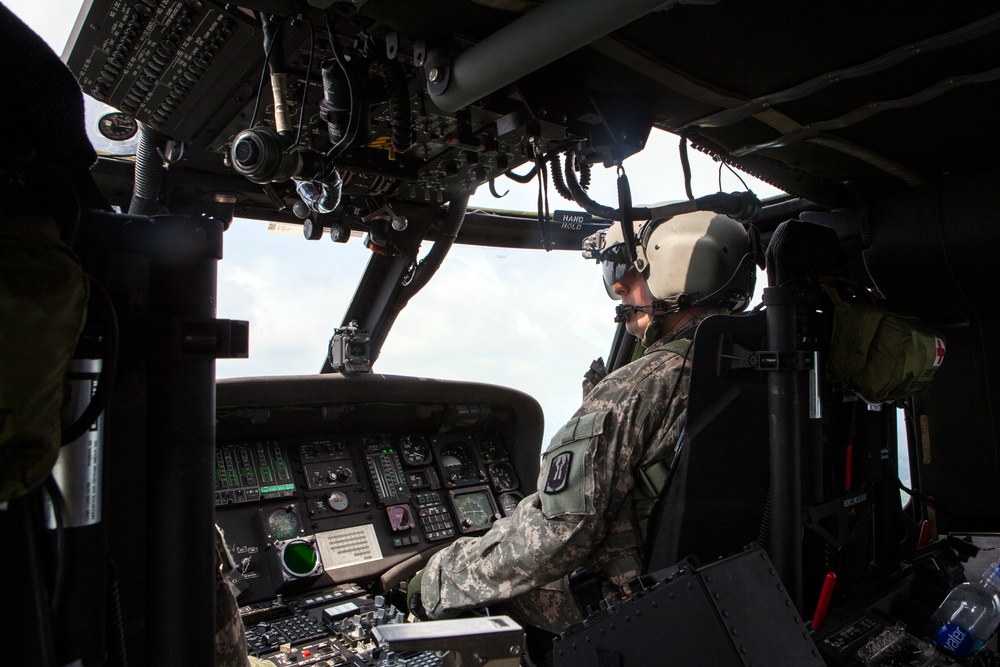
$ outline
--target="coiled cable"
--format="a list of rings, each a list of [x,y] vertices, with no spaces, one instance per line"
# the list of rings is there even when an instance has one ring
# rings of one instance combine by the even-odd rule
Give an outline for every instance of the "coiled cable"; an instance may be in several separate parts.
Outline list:
[[[409,92],[404,72],[401,64],[395,60],[385,60],[377,65],[376,71],[383,80],[387,94],[392,132],[391,139],[393,148],[398,154],[408,150],[413,140]]]

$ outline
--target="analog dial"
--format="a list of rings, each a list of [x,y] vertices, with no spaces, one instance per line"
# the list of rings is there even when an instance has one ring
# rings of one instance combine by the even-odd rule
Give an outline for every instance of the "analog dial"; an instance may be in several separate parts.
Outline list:
[[[481,477],[478,466],[472,453],[463,442],[452,442],[440,447],[440,461],[443,468],[447,485],[452,485],[475,480],[479,481]]]
[[[488,527],[494,517],[493,505],[486,491],[472,491],[474,492],[458,494],[454,498],[455,506],[457,511],[460,524],[464,530],[469,531]]]
[[[498,436],[494,435],[485,435],[480,441],[480,451],[484,461],[493,461],[506,458],[502,445],[500,444]]]
[[[415,466],[426,465],[431,460],[431,451],[426,441],[423,437],[415,436],[406,436],[401,440],[400,447],[400,452],[403,463],[408,466]]]
[[[498,492],[510,491],[518,488],[518,481],[513,467],[510,463],[501,461],[490,465],[489,468],[490,476],[494,486]]]
[[[518,504],[523,498],[522,494],[515,492],[509,492],[501,494],[500,498],[500,503],[504,516],[511,516],[515,510]]]
[[[98,122],[98,129],[102,136],[113,141],[125,141],[135,136],[138,130],[138,124],[135,119],[120,112],[114,112],[104,115]]]

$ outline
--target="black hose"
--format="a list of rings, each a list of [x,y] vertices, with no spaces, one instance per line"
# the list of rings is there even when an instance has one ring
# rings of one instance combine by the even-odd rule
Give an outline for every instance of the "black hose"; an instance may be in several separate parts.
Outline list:
[[[750,221],[761,211],[761,203],[756,196],[749,192],[724,193],[720,192],[714,194],[706,195],[693,200],[697,205],[697,210],[714,212],[726,215],[742,222]]]
[[[401,64],[395,60],[387,60],[379,64],[376,70],[383,80],[387,92],[392,131],[392,147],[396,152],[401,153],[408,150],[413,140],[409,92],[404,72]]]
[[[118,360],[119,328],[116,312],[109,293],[98,281],[90,279],[91,286],[104,297],[104,304],[106,308],[106,326],[103,339],[104,345],[103,363],[99,374],[97,388],[83,412],[72,424],[62,430],[61,445],[65,446],[74,442],[85,434],[105,409],[110,401],[112,387],[116,376]]]
[[[580,173],[579,182],[581,187],[584,191],[588,191],[591,180],[591,164],[584,162],[582,162],[576,165]]]
[[[569,201],[575,201],[572,194],[568,188],[562,174],[562,168],[560,162],[560,157],[558,153],[554,153],[549,156],[548,160],[551,166],[551,172],[553,185],[560,196]]]
[[[726,215],[742,222],[750,220],[758,214],[762,206],[759,200],[752,192],[719,193],[699,197],[693,200],[654,207],[630,207],[632,220],[648,220],[671,217],[696,211],[711,211]],[[601,204],[591,199],[582,188],[572,165],[575,154],[571,151],[566,154],[564,170],[565,180],[574,201],[586,211],[599,218],[622,221],[621,211]],[[647,225],[644,231],[648,234],[652,227]]]
[[[504,176],[521,184],[526,184],[532,181],[535,177],[537,173],[537,167],[533,166],[529,172],[523,175],[515,173],[510,170],[504,171]]]
[[[600,204],[589,197],[582,187],[573,167],[574,153],[571,151],[566,154],[564,170],[566,184],[573,200],[586,211],[596,217],[613,220],[621,220],[621,213],[616,209]],[[646,207],[632,208],[632,219],[646,220],[651,218],[650,209]]]
[[[167,138],[144,124],[140,124],[139,139],[135,159],[135,179],[132,198],[128,211],[129,215],[142,215],[147,216],[165,213],[167,208],[159,201],[166,170],[160,153],[166,149]]]
[[[694,199],[691,183],[692,175],[688,153],[687,142],[686,136],[680,136],[679,153],[684,179],[685,191],[689,201]]]
[[[402,287],[397,298],[397,303],[400,308],[408,302],[410,298],[422,289],[438,269],[452,246],[464,221],[471,193],[466,193],[452,200],[449,205],[439,238],[428,253],[418,264],[410,281]]]
[[[499,194],[496,189],[495,183],[495,179],[491,178],[488,180],[489,186],[489,190],[492,196],[497,199],[501,198],[505,196],[509,193],[509,189],[502,194]]]
[[[286,68],[283,59],[283,37],[280,28],[285,19],[270,15],[259,13],[261,23],[266,60],[266,64],[271,74],[286,72]]]

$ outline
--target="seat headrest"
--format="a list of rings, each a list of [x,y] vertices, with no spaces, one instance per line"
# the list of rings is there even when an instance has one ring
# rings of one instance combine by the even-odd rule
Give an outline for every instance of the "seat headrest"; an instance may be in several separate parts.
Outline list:
[[[773,233],[765,254],[768,282],[770,286],[778,286],[799,278],[829,275],[849,275],[849,268],[846,254],[841,246],[836,233],[832,228],[813,223],[793,219],[781,223]]]

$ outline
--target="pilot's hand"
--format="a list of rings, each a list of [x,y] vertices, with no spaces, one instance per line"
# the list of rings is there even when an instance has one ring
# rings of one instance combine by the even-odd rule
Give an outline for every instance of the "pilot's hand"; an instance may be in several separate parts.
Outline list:
[[[422,603],[420,592],[423,574],[423,570],[419,570],[409,582],[407,588],[407,606],[410,613],[421,620],[428,620],[425,610]]]
[[[607,376],[609,372],[602,357],[592,361],[590,368],[584,375],[583,386],[583,395],[584,399],[596,385]]]

